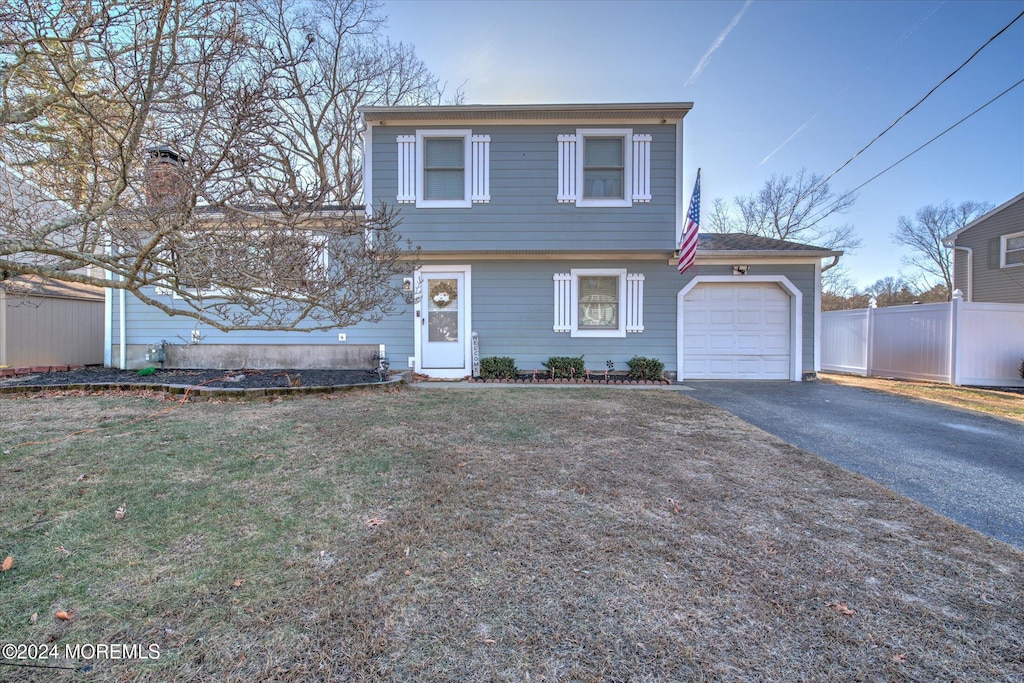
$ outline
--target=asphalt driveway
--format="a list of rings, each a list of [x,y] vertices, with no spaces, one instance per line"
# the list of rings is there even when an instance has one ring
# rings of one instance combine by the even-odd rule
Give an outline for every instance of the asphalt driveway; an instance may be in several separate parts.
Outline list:
[[[1024,426],[971,412],[863,389],[820,382],[694,382],[684,382],[695,391],[687,395],[724,409],[790,443],[868,477],[969,527],[1024,549]]]

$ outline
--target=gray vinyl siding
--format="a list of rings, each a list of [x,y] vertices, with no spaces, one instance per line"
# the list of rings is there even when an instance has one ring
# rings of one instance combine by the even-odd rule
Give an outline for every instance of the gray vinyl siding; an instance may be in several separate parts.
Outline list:
[[[662,261],[578,261],[507,262],[480,262],[472,265],[473,328],[479,335],[481,356],[513,356],[521,371],[544,370],[542,363],[552,356],[582,356],[590,369],[604,372],[606,361],[612,360],[618,370],[626,370],[625,362],[636,355],[660,358],[669,370],[675,370],[675,294],[685,282],[674,268]],[[573,268],[625,268],[627,273],[644,274],[644,333],[627,333],[625,338],[587,338],[554,331],[554,274],[570,272]]]
[[[681,276],[674,267],[663,261],[577,260],[573,261],[509,262],[482,261],[472,264],[472,296],[473,326],[479,335],[481,356],[510,356],[522,371],[543,370],[542,362],[552,356],[584,356],[587,367],[603,372],[607,360],[613,360],[617,369],[626,370],[626,361],[636,355],[657,358],[664,362],[667,371],[676,372],[677,316],[677,293],[696,275],[732,275],[731,266],[702,266]],[[644,333],[627,333],[626,338],[589,338],[554,332],[554,273],[569,273],[572,268],[626,268],[627,272],[644,274]],[[802,366],[804,372],[814,372],[815,268],[810,265],[750,265],[749,275],[784,275],[802,292]]]
[[[396,136],[415,134],[416,127],[374,127],[372,145],[372,201],[376,207],[382,202],[399,208],[402,221],[398,232],[427,251],[631,249],[671,250],[675,247],[676,154],[675,125],[606,126],[612,128],[631,128],[634,134],[651,134],[651,202],[619,208],[577,207],[572,203],[558,203],[558,134],[576,133],[575,125],[546,126],[473,126],[473,135],[490,135],[490,202],[457,209],[416,208],[414,204],[396,204],[398,177]]]
[[[1000,268],[1000,236],[1024,232],[1024,197],[998,212],[981,221],[958,236],[955,241],[955,245],[970,247],[973,251],[973,286],[971,295],[974,302],[1024,303],[1024,266]],[[966,294],[968,290],[967,271],[967,254],[958,250],[954,252],[955,270],[954,286]]]
[[[392,357],[413,355],[412,325],[412,306],[401,303],[394,314],[375,324],[364,323],[353,326],[332,328],[324,331],[273,331],[245,330],[222,332],[186,316],[170,316],[158,309],[147,305],[130,294],[126,294],[126,340],[129,345],[159,343],[164,340],[170,344],[190,344],[192,330],[198,330],[204,344],[266,345],[303,345],[330,344],[335,345],[386,344],[388,356]],[[118,296],[115,291],[112,306],[112,344],[119,345],[119,323],[120,309]],[[339,332],[346,333],[346,342],[338,342]],[[168,295],[164,298],[171,304],[172,298]]]
[[[478,333],[481,356],[511,356],[522,371],[543,370],[542,362],[553,356],[584,356],[588,368],[602,372],[610,359],[620,371],[626,369],[626,361],[636,355],[661,359],[668,371],[677,372],[676,357],[678,292],[696,275],[731,275],[731,266],[701,266],[682,275],[664,260],[596,260],[498,261],[494,260],[460,261],[460,265],[471,265],[472,329]],[[394,369],[406,368],[408,358],[415,355],[413,305],[401,305],[400,312],[376,324],[366,324],[320,332],[275,332],[245,331],[222,333],[183,317],[171,317],[127,295],[127,340],[129,344],[150,344],[165,340],[173,344],[188,343],[192,329],[198,328],[205,344],[338,344],[337,332],[347,333],[347,344],[385,344]],[[627,272],[645,275],[643,305],[644,333],[627,333],[625,338],[587,338],[554,331],[554,274],[570,272],[574,268],[625,268]],[[749,275],[785,275],[802,293],[802,363],[804,373],[814,371],[815,270],[813,265],[750,265]],[[117,345],[119,308],[115,294],[113,309],[113,340]]]

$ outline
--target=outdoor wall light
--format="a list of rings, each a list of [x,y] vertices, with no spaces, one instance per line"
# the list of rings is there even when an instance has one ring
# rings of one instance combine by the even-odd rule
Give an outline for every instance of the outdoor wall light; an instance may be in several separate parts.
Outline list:
[[[733,265],[733,275],[746,275],[748,270],[749,266],[745,265]]]
[[[403,278],[403,285],[402,289],[404,292],[408,292],[412,291],[413,282],[412,278],[406,277],[408,278]]]

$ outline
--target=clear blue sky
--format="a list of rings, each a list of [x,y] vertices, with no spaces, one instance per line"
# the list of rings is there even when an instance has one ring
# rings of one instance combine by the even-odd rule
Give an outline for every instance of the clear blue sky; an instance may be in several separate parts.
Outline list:
[[[414,44],[421,59],[452,89],[464,83],[467,104],[692,101],[695,107],[685,120],[685,176],[687,188],[701,166],[703,202],[756,192],[771,174],[792,174],[802,167],[827,176],[950,73],[1024,8],[1024,0],[866,1],[845,2],[754,0],[688,1],[390,0],[382,8],[389,18],[387,33],[393,40]],[[1024,84],[863,189],[853,209],[841,219],[854,225],[865,246],[843,260],[861,286],[900,271],[903,250],[889,238],[900,215],[912,216],[923,205],[976,200],[999,205],[1024,190]],[[852,189],[1024,77],[1024,17],[830,182],[834,191]]]

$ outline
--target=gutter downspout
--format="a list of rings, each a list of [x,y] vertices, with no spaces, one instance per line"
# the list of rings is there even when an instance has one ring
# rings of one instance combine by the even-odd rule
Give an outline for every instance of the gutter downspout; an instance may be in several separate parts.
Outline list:
[[[967,266],[966,301],[969,302],[973,301],[973,288],[972,284],[973,276],[973,248],[965,246],[949,245],[955,250],[961,250],[967,252]],[[954,260],[954,287],[955,285],[955,258]]]
[[[113,362],[112,355],[112,325],[113,303],[113,293],[110,287],[104,288],[104,336],[103,363],[104,367],[112,367]],[[105,249],[108,256],[111,252],[111,243],[109,234],[106,239]],[[113,276],[110,270],[105,270],[105,280],[112,280]]]
[[[119,290],[119,306],[120,310],[119,321],[119,368],[123,370],[126,369],[126,341],[125,337],[126,333],[125,306],[125,291],[123,287]]]

